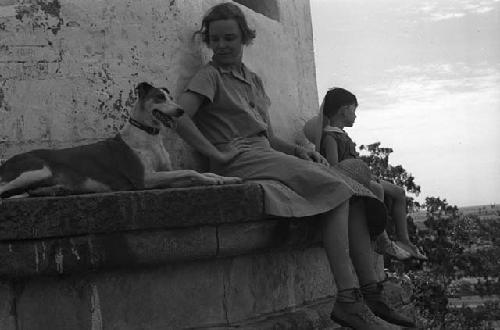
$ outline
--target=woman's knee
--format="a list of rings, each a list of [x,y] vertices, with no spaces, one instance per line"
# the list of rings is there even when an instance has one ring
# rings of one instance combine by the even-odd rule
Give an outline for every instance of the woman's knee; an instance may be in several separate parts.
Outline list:
[[[383,201],[384,197],[384,190],[381,184],[377,182],[372,180],[371,182],[370,180],[370,189],[375,195],[379,200]]]
[[[396,200],[406,200],[406,195],[405,190],[401,187],[397,185],[390,183],[382,183],[382,185],[385,194]]]

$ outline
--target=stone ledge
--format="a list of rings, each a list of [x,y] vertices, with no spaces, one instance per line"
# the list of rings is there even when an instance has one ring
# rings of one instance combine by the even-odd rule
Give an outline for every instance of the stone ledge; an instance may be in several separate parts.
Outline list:
[[[10,199],[4,200],[0,207],[0,241],[57,237],[161,228],[179,228],[195,226],[254,221],[263,219],[263,192],[258,184],[247,183],[234,185],[211,186],[155,190],[118,192],[60,197]]]

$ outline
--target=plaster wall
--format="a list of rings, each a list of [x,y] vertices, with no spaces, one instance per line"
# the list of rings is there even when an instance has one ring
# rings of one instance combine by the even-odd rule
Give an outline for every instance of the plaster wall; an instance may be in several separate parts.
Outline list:
[[[210,59],[210,53],[197,39],[193,40],[192,35],[200,26],[201,17],[211,6],[221,1],[213,0],[0,0],[0,160],[9,157],[16,153],[42,147],[63,147],[94,142],[113,135],[125,124],[129,108],[136,98],[134,87],[143,81],[167,87],[175,97],[180,93],[188,80],[202,64]],[[279,10],[279,20],[274,20],[241,5],[251,25],[257,32],[257,37],[252,45],[245,49],[244,62],[261,76],[272,101],[271,118],[276,133],[288,141],[305,141],[300,131],[305,119],[311,117],[318,107],[315,78],[311,18],[309,0],[276,0]],[[200,159],[172,132],[168,132],[166,139],[175,167],[201,167]]]

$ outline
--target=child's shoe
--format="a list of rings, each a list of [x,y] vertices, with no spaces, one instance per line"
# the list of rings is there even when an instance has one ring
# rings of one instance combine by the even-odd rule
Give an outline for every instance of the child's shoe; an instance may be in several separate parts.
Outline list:
[[[428,257],[420,251],[420,249],[410,242],[395,241],[395,244],[399,247],[403,249],[410,254],[410,256],[416,259],[426,261],[424,260],[428,260]]]
[[[375,242],[374,251],[382,255],[386,255],[394,259],[402,261],[410,259],[412,256],[412,254],[398,245],[388,237],[387,232],[384,232],[378,236]]]
[[[364,303],[362,295],[358,287],[350,289],[339,291],[331,315],[331,319],[342,326],[363,330],[376,329],[384,330],[401,329],[398,327],[386,322],[380,318],[374,315],[368,306]]]
[[[398,312],[390,306],[390,304],[386,298],[383,294],[383,287],[382,283],[378,282],[379,283],[372,283],[362,286],[361,289],[364,299],[367,305],[375,315],[390,323],[395,324],[406,327],[415,327],[415,322],[410,318]]]

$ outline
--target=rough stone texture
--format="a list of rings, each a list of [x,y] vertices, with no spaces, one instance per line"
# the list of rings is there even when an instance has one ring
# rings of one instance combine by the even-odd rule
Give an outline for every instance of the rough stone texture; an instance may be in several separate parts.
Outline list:
[[[90,295],[86,281],[73,280],[67,281],[63,281],[56,279],[40,279],[27,283],[17,283],[18,291],[16,297],[16,309],[18,328],[24,330],[35,329],[91,329],[92,319],[92,307],[90,301]]]
[[[195,228],[168,230],[146,231],[70,237],[55,239],[16,241],[0,244],[0,276],[12,278],[39,275],[77,274],[100,269],[124,268],[129,269],[167,264],[181,260],[191,260],[217,256],[217,236],[215,227],[196,227]]]
[[[210,58],[210,53],[197,39],[193,41],[192,36],[197,29],[206,10],[222,0],[190,0],[176,1],[150,0],[146,1],[120,0],[34,0],[27,2],[23,0],[0,1],[0,159],[9,157],[18,152],[43,147],[61,147],[92,142],[115,134],[124,124],[128,110],[136,97],[134,88],[141,80],[169,88],[177,96],[198,67]],[[318,106],[315,82],[312,31],[308,0],[281,0],[277,2],[280,18],[279,22],[246,7],[240,6],[257,32],[256,42],[245,50],[245,62],[262,77],[273,104],[270,110],[272,121],[278,134],[288,140],[304,140],[300,132],[304,121],[317,111]],[[174,166],[202,168],[202,163],[174,133],[168,132],[165,143],[171,152]]]
[[[333,279],[323,249],[313,248],[302,251],[294,251],[252,255],[231,260],[231,266],[227,281],[227,298],[228,318],[229,322],[244,320],[256,315],[270,313],[285,309],[291,306],[295,306],[334,294],[334,288]]]
[[[308,247],[316,243],[320,243],[316,234],[318,231],[318,219],[311,217],[310,218],[290,219],[268,219],[258,222],[225,224],[218,226],[219,255],[236,255],[261,250],[294,248],[301,247]]]
[[[232,329],[249,330],[274,330],[278,329],[299,330],[316,330],[347,329],[340,326],[330,319],[330,314],[334,301],[333,297],[319,300],[315,302],[285,310],[259,318],[233,324],[227,327],[209,327],[203,329],[210,330],[228,330]]]
[[[0,329],[5,330],[16,330],[15,305],[15,296],[12,285],[8,282],[0,281]]]
[[[171,223],[163,213],[158,213],[158,220],[154,225],[142,220],[139,214],[147,216],[147,212],[139,212],[135,227],[127,225],[117,226],[115,232],[96,233],[92,232],[88,235],[73,231],[64,232],[62,237],[45,237],[41,235],[29,237],[31,239],[0,240],[0,276],[11,278],[43,275],[76,274],[103,269],[124,268],[128,269],[161,265],[179,261],[251,254],[261,251],[279,250],[284,251],[309,247],[321,243],[317,238],[318,224],[316,218],[286,219],[266,219],[254,220],[258,215],[263,216],[258,212],[253,213],[255,217],[234,217],[221,211],[218,217],[210,218],[193,216],[191,209],[184,209],[175,215],[179,219],[186,219],[186,213],[192,216],[182,226],[177,223]],[[81,219],[85,219],[86,213],[81,213],[68,202],[65,207],[73,210],[72,214],[64,212],[66,223],[78,224]],[[195,211],[208,216],[222,206],[215,203]],[[15,204],[21,210],[30,209],[31,199],[18,199]],[[227,194],[231,191],[235,194],[246,185],[234,185],[221,188]],[[204,189],[196,188],[198,194],[204,192],[213,196],[213,189]],[[81,205],[86,204],[78,199],[86,197],[74,196],[70,200]],[[55,219],[62,216],[54,211],[50,218]],[[186,205],[192,204],[189,198],[184,200]],[[25,223],[22,217],[17,217],[18,222]],[[149,194],[147,191],[135,195]],[[250,209],[252,204],[243,205]],[[255,188],[251,184],[247,188]]]
[[[249,317],[264,316],[289,307],[331,296],[333,289],[331,276],[324,277],[324,256],[322,250],[313,248],[301,251],[269,253],[192,262],[176,263],[161,267],[93,273],[82,276],[41,277],[16,280],[15,291],[12,284],[1,287],[3,292],[11,292],[0,298],[1,307],[15,300],[15,308],[19,329],[39,330],[94,329],[179,329],[189,327],[224,326],[243,321]],[[8,308],[1,308],[1,321],[9,320]],[[309,283],[303,282],[304,276],[317,284],[313,287],[306,287]]]
[[[240,184],[232,185],[199,187],[98,194],[52,198],[5,199],[0,207],[0,240],[29,239],[51,237],[71,236],[94,233],[119,232],[129,230],[160,228],[173,228],[232,222],[254,221],[263,219],[263,209],[262,190],[258,184]]]
[[[99,296],[103,324],[108,329],[124,330],[131,329],[177,329],[212,323],[225,323],[223,273],[219,262],[199,262],[197,263],[173,265],[150,272],[140,272],[128,274],[119,273],[106,275],[96,278],[96,285]]]
[[[391,277],[386,281],[384,283],[384,293],[391,303],[394,308],[399,312],[411,318],[416,319],[416,310],[415,304],[413,300],[414,289],[410,279],[405,275],[397,277]]]
[[[38,279],[24,283],[19,290],[17,301],[17,314],[20,325],[19,329],[39,330],[118,329],[177,329],[207,323],[224,322],[222,274],[216,263],[197,263],[182,265],[172,265],[168,267],[149,271],[97,274],[80,278]]]

